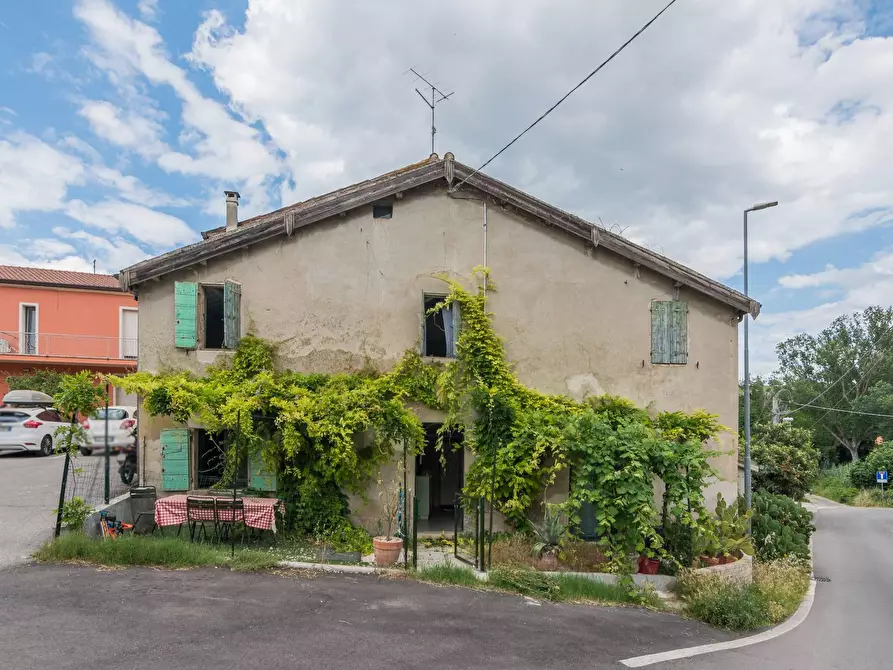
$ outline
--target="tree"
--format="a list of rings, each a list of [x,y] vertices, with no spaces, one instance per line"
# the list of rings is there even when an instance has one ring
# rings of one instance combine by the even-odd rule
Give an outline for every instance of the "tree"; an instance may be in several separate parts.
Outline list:
[[[788,423],[758,426],[754,434],[753,451],[753,459],[758,467],[753,474],[753,490],[785,495],[798,500],[803,498],[819,474],[819,452],[813,445],[811,432],[807,429],[794,427]]]
[[[798,410],[798,423],[804,419],[813,427],[819,442],[827,440],[846,448],[854,462],[858,460],[860,446],[869,446],[877,434],[890,434],[893,423],[889,417],[872,415],[893,415],[893,314],[893,309],[874,306],[862,312],[839,317],[818,335],[800,334],[779,344],[776,348],[780,364],[778,376],[784,387],[781,398],[788,407]]]
[[[750,405],[751,427],[759,425],[772,423],[772,411],[773,397],[780,392],[781,384],[777,379],[758,377],[751,379],[750,389],[751,393]],[[738,431],[742,436],[744,432],[744,388],[743,381],[739,384],[739,410]]]
[[[29,390],[42,392],[55,398],[58,393],[61,382],[65,375],[57,371],[51,370],[38,370],[31,374],[17,375],[11,375],[6,377],[6,382],[10,390]]]

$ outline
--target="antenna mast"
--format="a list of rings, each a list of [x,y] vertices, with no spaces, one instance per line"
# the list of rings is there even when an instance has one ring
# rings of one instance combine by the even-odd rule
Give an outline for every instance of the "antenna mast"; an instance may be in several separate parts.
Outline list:
[[[415,90],[431,111],[431,153],[435,154],[435,137],[436,133],[435,118],[435,111],[436,105],[448,99],[455,92],[444,93],[412,67],[409,71],[416,75],[417,79],[421,80],[431,89],[430,100],[417,88]]]

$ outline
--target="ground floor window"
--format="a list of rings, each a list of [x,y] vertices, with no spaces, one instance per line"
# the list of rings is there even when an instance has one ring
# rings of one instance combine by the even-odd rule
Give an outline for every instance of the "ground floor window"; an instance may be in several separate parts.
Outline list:
[[[211,487],[221,481],[225,472],[227,460],[232,448],[232,436],[230,431],[215,433],[203,429],[195,430],[196,468],[196,488],[202,489]],[[247,487],[248,479],[248,471],[247,458],[242,454],[237,465],[235,482],[230,481],[227,485],[242,488]]]

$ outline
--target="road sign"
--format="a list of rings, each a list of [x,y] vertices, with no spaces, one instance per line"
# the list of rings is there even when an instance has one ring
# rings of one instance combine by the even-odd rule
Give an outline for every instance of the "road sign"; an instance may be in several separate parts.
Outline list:
[[[876,476],[876,482],[879,484],[884,484],[888,483],[888,475],[887,471],[877,471]]]

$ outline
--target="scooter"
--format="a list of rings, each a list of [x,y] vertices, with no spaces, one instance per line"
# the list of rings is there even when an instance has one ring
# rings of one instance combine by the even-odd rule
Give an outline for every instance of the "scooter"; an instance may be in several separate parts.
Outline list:
[[[117,456],[118,469],[121,480],[124,484],[130,485],[134,480],[138,472],[137,454],[137,450],[135,445],[127,447],[122,447]]]

